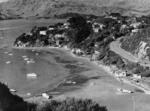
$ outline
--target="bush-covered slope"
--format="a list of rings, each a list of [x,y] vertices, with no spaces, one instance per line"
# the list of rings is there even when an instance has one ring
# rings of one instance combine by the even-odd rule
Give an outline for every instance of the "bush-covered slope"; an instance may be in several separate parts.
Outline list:
[[[142,59],[148,59],[149,61],[150,57],[150,28],[146,28],[144,29],[140,29],[142,30],[137,33],[130,36],[128,36],[125,38],[124,38],[120,41],[121,45],[122,48],[129,52],[130,52],[136,56]]]
[[[0,84],[0,111],[107,111],[106,107],[102,106],[101,106],[95,102],[89,99],[84,100],[80,99],[69,98],[65,100],[61,101],[51,100],[53,101],[48,102],[43,105],[42,106],[25,102],[21,97],[14,95],[10,92],[7,86],[1,83]]]
[[[3,85],[5,84],[0,83],[0,110],[3,111],[35,111],[36,107],[36,105],[34,104],[30,104],[24,101],[22,98],[12,94],[7,87],[8,86]]]
[[[142,15],[149,14],[150,2],[149,0],[106,0],[9,0],[9,2],[3,3],[0,6],[1,11],[0,12],[3,14],[8,16],[2,18],[8,18],[6,17],[13,18],[22,17],[26,18],[31,17],[37,18],[42,17],[52,17],[55,15],[59,15],[69,12],[67,13],[73,12],[71,13],[89,14],[100,15],[104,14],[108,12],[120,12],[125,14],[129,14]]]

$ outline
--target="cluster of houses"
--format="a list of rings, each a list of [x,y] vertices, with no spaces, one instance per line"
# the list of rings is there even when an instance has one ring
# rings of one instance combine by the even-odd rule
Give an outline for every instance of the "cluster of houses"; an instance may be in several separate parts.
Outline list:
[[[111,68],[111,71],[115,77],[120,78],[129,77],[131,81],[132,80],[138,82],[138,80],[142,79],[142,76],[140,75],[135,74],[131,73],[128,71],[120,69],[119,69],[115,66],[113,65],[109,68]]]
[[[48,46],[48,45],[50,46],[55,45],[53,46],[58,46],[60,47],[64,42],[67,37],[66,38],[65,29],[66,31],[69,27],[69,23],[60,24],[62,23],[55,25],[54,26],[33,28],[31,32],[26,34],[23,34],[17,38],[14,44],[15,46],[20,47],[29,47]]]
[[[68,41],[68,38],[66,34],[66,31],[70,29],[69,25],[71,24],[67,22],[64,23],[59,23],[53,26],[45,27],[34,28],[31,32],[23,35],[17,38],[14,45],[15,45],[18,47],[33,47],[33,43],[34,45],[35,46],[52,46],[61,47],[65,46],[68,49],[65,42]],[[133,34],[138,32],[141,25],[144,24],[144,21],[140,22],[138,22],[137,23],[136,18],[129,18],[124,16],[124,17],[117,13],[113,13],[104,17],[105,18],[110,18],[116,21],[117,21],[117,23],[121,25],[120,30],[120,31],[127,30],[131,29],[131,33]],[[98,20],[88,20],[87,22],[91,24],[93,32],[95,33],[99,33],[100,31],[105,30],[106,26],[105,24]],[[120,70],[115,70],[114,73],[115,76],[120,77],[125,77],[129,75],[126,71]],[[73,53],[81,56],[85,56],[85,51],[82,50],[78,48],[74,48],[70,49]],[[97,50],[95,50],[94,49],[94,53],[90,56],[92,61],[96,61],[99,56],[100,52]],[[141,77],[140,75],[132,74],[133,78],[137,79],[141,79]],[[95,43],[95,49],[96,49],[97,45]],[[124,22],[125,21],[127,22]],[[112,28],[113,30],[113,27]]]

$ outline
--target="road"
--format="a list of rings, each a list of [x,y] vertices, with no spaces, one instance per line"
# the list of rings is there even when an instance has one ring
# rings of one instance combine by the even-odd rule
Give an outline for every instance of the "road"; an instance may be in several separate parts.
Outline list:
[[[137,63],[137,61],[140,65],[145,66],[146,66],[150,67],[150,61],[146,61],[145,59],[145,61],[140,59],[140,58],[137,57],[133,55],[129,52],[126,51],[120,47],[119,42],[120,39],[117,40],[110,43],[110,50],[114,51],[115,53],[128,60],[132,62]]]

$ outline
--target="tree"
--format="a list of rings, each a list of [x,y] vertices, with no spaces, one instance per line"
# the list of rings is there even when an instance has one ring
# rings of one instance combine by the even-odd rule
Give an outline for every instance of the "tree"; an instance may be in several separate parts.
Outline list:
[[[36,111],[107,111],[106,107],[102,106],[101,106],[95,102],[94,102],[90,99],[81,100],[83,99],[66,98],[68,99],[61,101],[52,100],[50,103],[46,103],[44,107],[38,107],[38,110]]]
[[[86,25],[87,24],[86,19],[81,16],[75,16],[77,17],[72,17],[68,19],[70,20],[66,21],[70,23],[70,27],[73,28],[80,28]]]

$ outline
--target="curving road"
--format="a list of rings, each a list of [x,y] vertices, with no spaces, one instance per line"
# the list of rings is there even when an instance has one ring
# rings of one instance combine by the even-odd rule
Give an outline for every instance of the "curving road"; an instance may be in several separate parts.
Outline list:
[[[137,62],[141,65],[144,66],[146,66],[150,67],[150,61],[142,60],[135,56],[131,54],[131,53],[126,51],[120,47],[120,45],[119,40],[121,39],[117,39],[117,40],[110,43],[110,50],[114,51],[115,53],[128,60],[132,62],[138,63]]]

